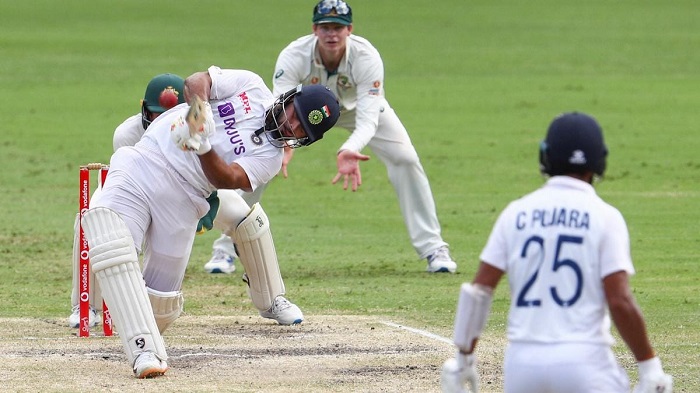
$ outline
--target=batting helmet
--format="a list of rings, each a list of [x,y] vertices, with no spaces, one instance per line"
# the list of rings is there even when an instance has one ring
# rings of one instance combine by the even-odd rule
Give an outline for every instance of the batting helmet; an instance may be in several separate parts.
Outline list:
[[[142,122],[144,129],[147,129],[151,122],[151,116],[154,112],[159,114],[165,112],[173,106],[165,106],[164,100],[161,100],[161,96],[167,92],[173,92],[177,97],[177,104],[185,103],[184,92],[184,79],[179,76],[174,74],[167,73],[155,76],[148,84],[141,104]]]
[[[599,176],[603,175],[606,168],[607,147],[605,146],[601,127],[595,119],[587,114],[575,112],[558,115],[549,126],[545,140],[541,142],[539,151],[540,171],[544,174],[552,176],[579,173],[592,172]]]
[[[266,123],[263,130],[271,143],[277,147],[294,147],[307,146],[321,139],[324,133],[334,126],[340,115],[340,107],[338,101],[333,92],[325,86],[319,85],[311,85],[305,86],[300,85],[281,95],[267,112]],[[279,117],[290,100],[293,101],[294,110],[306,134],[306,138],[298,139],[282,135],[280,128],[284,121],[280,121]]]

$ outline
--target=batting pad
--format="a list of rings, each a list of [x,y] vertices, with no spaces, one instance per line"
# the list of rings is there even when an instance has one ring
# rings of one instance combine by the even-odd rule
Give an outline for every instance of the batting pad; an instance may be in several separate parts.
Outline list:
[[[232,236],[236,246],[240,260],[248,277],[249,293],[254,306],[261,311],[266,311],[270,309],[276,297],[285,293],[285,288],[279,268],[277,257],[270,230],[268,217],[257,202],[251,209],[248,215],[237,227]]]
[[[165,292],[157,291],[147,286],[147,291],[159,331],[161,334],[179,317],[183,310],[184,302],[184,297],[181,291]]]
[[[108,305],[129,361],[132,366],[137,355],[145,351],[155,352],[161,360],[167,360],[167,355],[164,343],[158,329],[139,264],[134,242],[126,225],[117,213],[107,208],[99,207],[88,210],[83,216],[81,223],[90,248],[89,255],[92,269],[96,276],[101,288],[103,297]]]
[[[481,334],[485,326],[492,302],[492,292],[490,288],[480,285],[472,285],[469,283],[464,283],[461,287],[455,319],[454,332],[453,336],[455,345],[462,351],[467,352],[471,352],[474,342]]]

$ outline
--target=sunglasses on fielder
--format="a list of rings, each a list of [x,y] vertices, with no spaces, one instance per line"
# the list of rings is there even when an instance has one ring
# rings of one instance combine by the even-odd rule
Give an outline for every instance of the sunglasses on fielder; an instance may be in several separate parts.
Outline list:
[[[349,12],[349,7],[344,1],[340,0],[324,0],[316,6],[316,13],[323,15],[330,14],[334,8],[338,15],[347,15]]]

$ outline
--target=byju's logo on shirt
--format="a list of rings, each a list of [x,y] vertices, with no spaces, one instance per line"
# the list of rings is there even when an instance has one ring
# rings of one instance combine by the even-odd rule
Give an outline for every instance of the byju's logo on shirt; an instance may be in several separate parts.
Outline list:
[[[239,155],[243,154],[246,150],[242,139],[235,126],[236,122],[234,105],[230,102],[226,102],[218,106],[217,109],[219,116],[224,123],[224,128],[231,144],[234,145],[234,154]]]

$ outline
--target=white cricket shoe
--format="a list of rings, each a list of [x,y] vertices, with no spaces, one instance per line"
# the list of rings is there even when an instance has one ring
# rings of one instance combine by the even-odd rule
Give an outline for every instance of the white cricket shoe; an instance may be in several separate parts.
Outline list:
[[[302,322],[304,318],[302,313],[298,306],[288,301],[287,299],[280,295],[276,297],[270,309],[266,311],[260,311],[259,313],[262,317],[275,320],[282,325],[290,325],[303,323]]]
[[[80,323],[80,312],[79,305],[77,305],[72,308],[72,314],[68,317],[68,321],[69,327],[74,328],[78,328]],[[89,327],[93,327],[97,325],[99,321],[96,310],[90,305],[89,314]]]
[[[164,375],[169,368],[166,362],[158,358],[156,354],[152,352],[143,352],[137,356],[134,363],[133,370],[136,377],[140,379],[149,378],[153,378]]]
[[[204,266],[205,271],[212,274],[221,273],[228,274],[232,273],[236,270],[235,265],[235,256],[229,254],[224,251],[219,249],[214,249],[212,257]]]
[[[457,266],[456,262],[452,260],[450,256],[449,251],[447,247],[443,246],[434,251],[432,254],[427,257],[427,272],[433,273],[444,272],[455,273]]]

